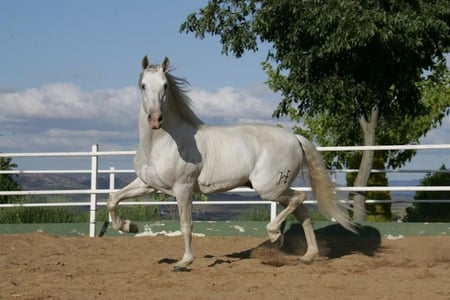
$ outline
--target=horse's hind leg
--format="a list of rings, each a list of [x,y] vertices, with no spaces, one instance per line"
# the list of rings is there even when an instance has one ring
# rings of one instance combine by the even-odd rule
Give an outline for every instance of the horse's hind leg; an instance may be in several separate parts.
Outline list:
[[[290,213],[293,213],[306,198],[306,195],[303,193],[299,193],[291,189],[289,189],[280,196],[277,200],[279,202],[285,207],[266,227],[269,238],[272,243],[277,243],[281,246],[283,242],[282,238],[283,238],[281,231],[280,233],[280,228],[283,221],[287,218]]]
[[[114,229],[119,230],[125,232],[137,233],[138,229],[137,225],[133,223],[129,220],[122,221],[118,213],[118,206],[119,202],[125,199],[133,198],[152,193],[157,190],[147,186],[143,181],[138,178],[132,182],[119,191],[110,194],[109,198],[107,202],[107,206],[109,213],[111,217],[112,223]]]
[[[313,228],[311,219],[309,216],[307,208],[302,204],[297,207],[293,213],[295,217],[302,225],[304,231],[307,244],[307,251],[300,259],[305,262],[309,262],[319,255],[319,251],[317,243],[315,234]]]
[[[304,231],[307,244],[307,251],[300,259],[303,261],[308,262],[312,261],[319,253],[316,238],[308,212],[307,208],[301,203],[307,198],[304,192],[292,190],[289,190],[277,199],[285,209],[270,223],[266,226],[271,242],[278,242],[282,243],[282,236],[280,229],[281,224],[287,217],[291,212],[302,225]]]

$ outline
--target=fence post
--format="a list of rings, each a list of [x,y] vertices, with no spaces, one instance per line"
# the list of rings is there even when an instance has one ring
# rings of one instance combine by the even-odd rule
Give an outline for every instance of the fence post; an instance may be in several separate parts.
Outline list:
[[[272,202],[270,205],[270,221],[273,221],[275,218],[277,214],[277,204],[276,202]]]
[[[110,167],[109,180],[109,186],[110,192],[111,194],[114,189],[115,191],[115,169],[114,167]],[[108,211],[108,219],[111,224],[112,221],[111,217]]]
[[[94,154],[92,154],[91,159],[91,191],[92,191],[90,195],[90,219],[89,236],[91,237],[95,237],[96,233],[96,221],[97,199],[96,195],[97,186],[98,164],[98,156]],[[92,153],[94,153],[98,152],[98,144],[93,144],[92,147]]]

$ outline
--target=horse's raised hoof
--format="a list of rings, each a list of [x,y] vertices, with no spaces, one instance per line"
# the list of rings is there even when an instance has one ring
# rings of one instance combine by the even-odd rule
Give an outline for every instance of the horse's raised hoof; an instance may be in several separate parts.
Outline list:
[[[189,272],[192,270],[188,268],[187,267],[175,266],[174,266],[172,271],[175,272]]]

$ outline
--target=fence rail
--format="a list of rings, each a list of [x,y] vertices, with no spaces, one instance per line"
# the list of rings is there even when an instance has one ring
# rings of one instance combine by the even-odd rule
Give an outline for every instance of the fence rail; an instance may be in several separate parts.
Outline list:
[[[106,170],[100,170],[98,167],[98,161],[100,157],[111,156],[131,156],[135,154],[135,151],[98,151],[98,145],[94,144],[91,151],[83,152],[56,152],[34,153],[0,153],[0,157],[19,158],[17,157],[36,158],[81,157],[86,157],[91,159],[91,166],[90,170],[0,170],[0,174],[91,174],[91,185],[89,189],[62,190],[39,190],[17,191],[0,191],[0,196],[29,195],[90,195],[90,202],[65,202],[43,203],[8,203],[0,204],[0,208],[7,208],[20,206],[25,207],[75,206],[90,206],[90,236],[95,236],[96,216],[97,206],[106,204],[105,202],[97,201],[97,195],[102,194],[108,194],[117,190],[115,187],[115,174],[124,173],[134,173],[134,170],[117,170],[113,168]],[[355,146],[333,147],[316,147],[320,151],[353,151],[376,150],[450,150],[450,144],[438,144],[436,145],[398,145],[376,146]],[[336,187],[337,191],[345,192],[366,191],[394,191],[398,192],[405,191],[450,191],[450,186],[370,186],[366,187]],[[276,203],[268,201],[212,201],[208,202],[198,201],[194,201],[194,205],[201,204],[214,205],[237,204],[247,204],[270,205],[271,219],[275,218],[276,212]],[[120,205],[175,205],[177,201],[124,201]],[[416,173],[449,172],[444,170],[372,170],[373,173]],[[109,174],[109,179],[110,185],[108,189],[98,189],[97,184],[98,174]],[[255,192],[250,188],[237,188],[230,191],[232,193],[242,193]],[[366,203],[387,203],[403,202],[405,201],[385,200],[372,200],[368,199]],[[353,169],[345,169],[343,170],[330,170],[330,173],[345,173],[356,172],[359,170]],[[450,202],[450,198],[446,200],[427,200],[427,202],[443,203]],[[294,187],[294,189],[301,191],[311,191],[311,187]],[[307,200],[306,203],[315,203],[315,200]]]

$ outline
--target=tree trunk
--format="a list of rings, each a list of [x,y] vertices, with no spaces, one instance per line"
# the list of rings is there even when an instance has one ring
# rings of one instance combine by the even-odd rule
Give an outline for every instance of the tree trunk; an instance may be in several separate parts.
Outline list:
[[[365,146],[374,146],[376,141],[376,127],[379,115],[379,111],[378,106],[374,106],[371,111],[371,115],[367,118],[363,115],[359,117],[359,122],[363,132]],[[353,185],[356,187],[363,187],[367,186],[373,163],[374,159],[374,150],[364,150],[362,156],[358,173],[356,177]],[[353,217],[354,221],[359,222],[365,221],[366,217],[365,200],[365,192],[361,191],[355,193],[353,197],[354,203],[354,213]]]

